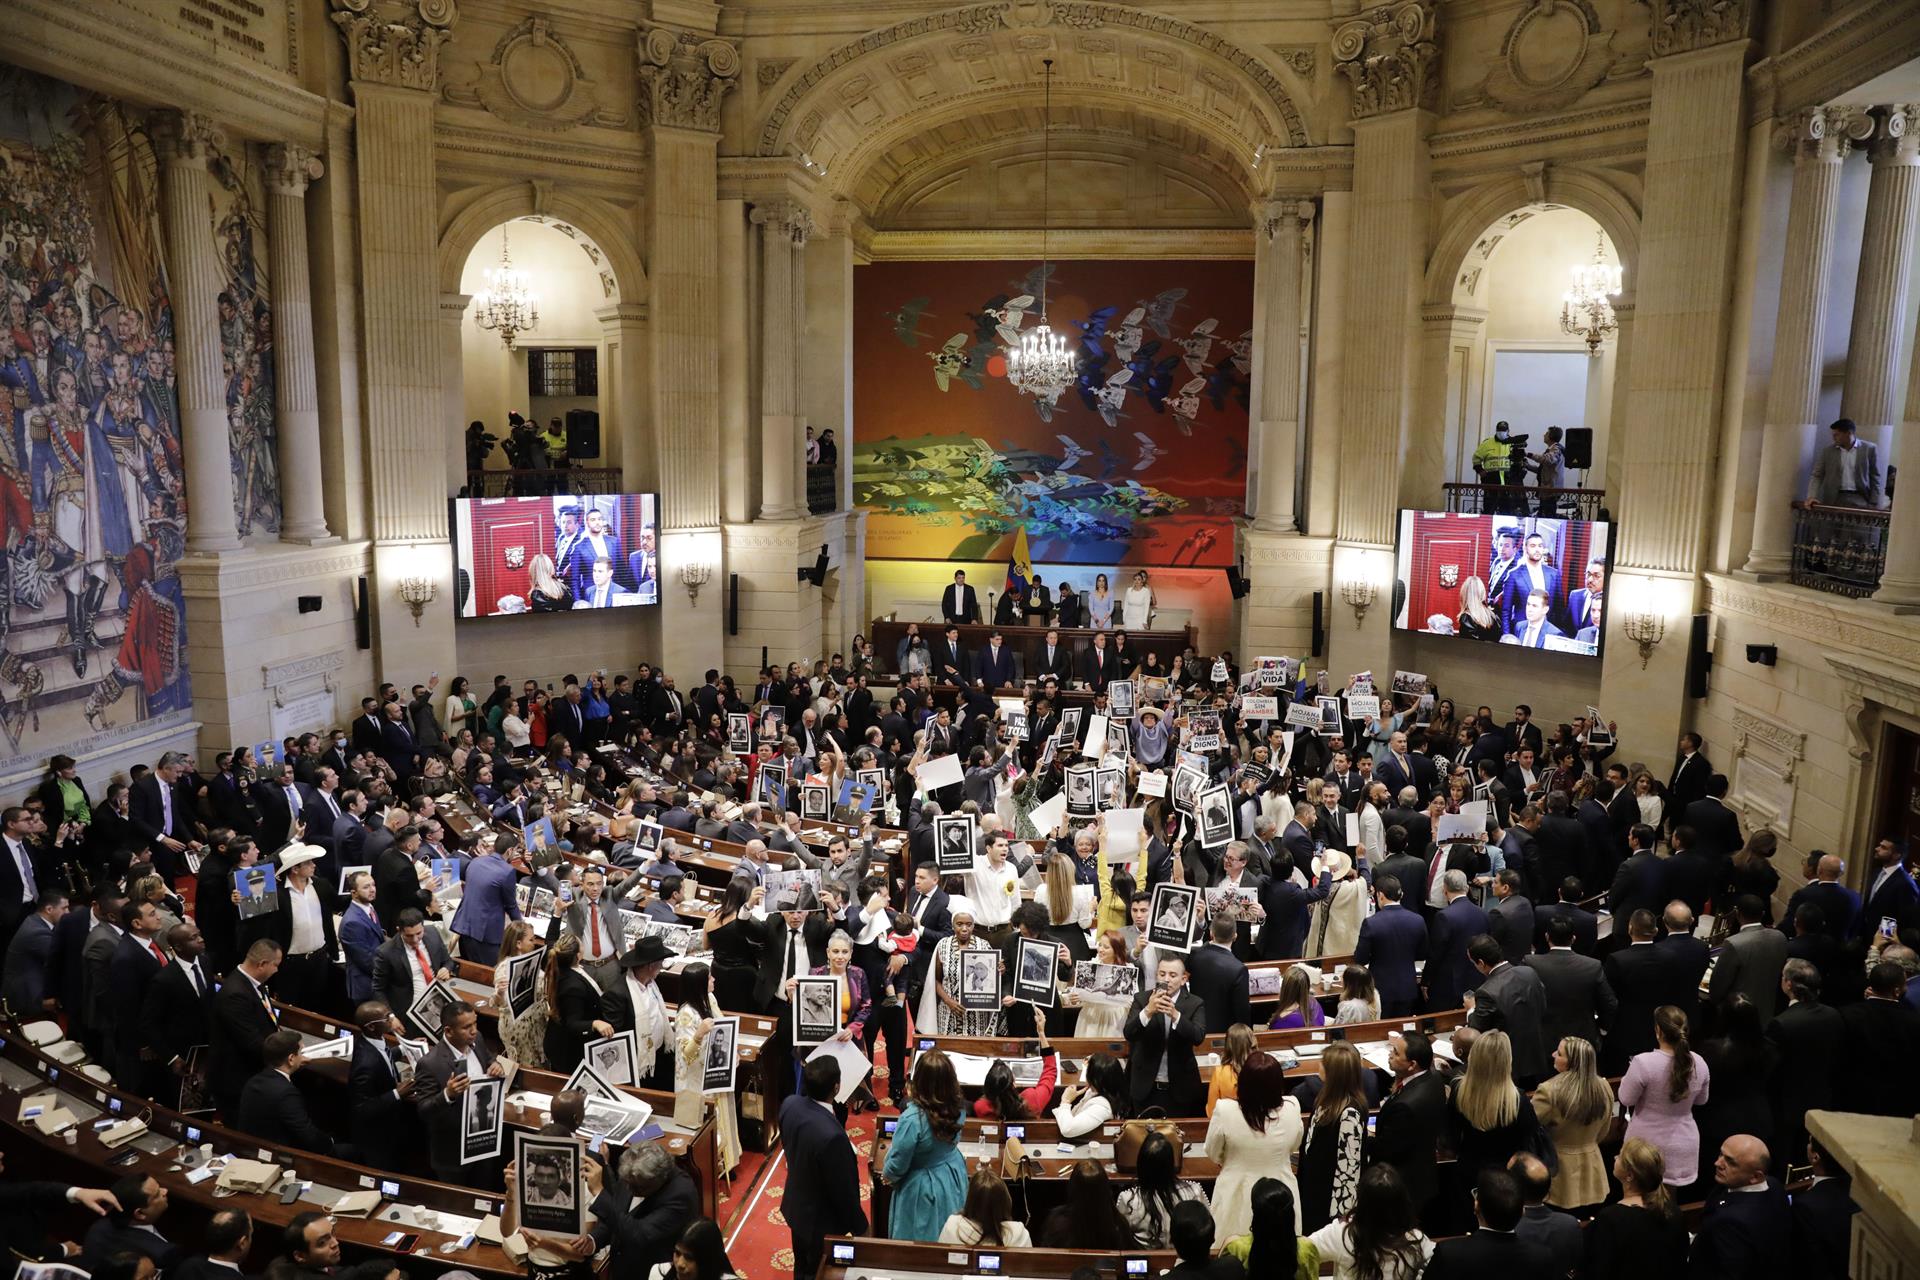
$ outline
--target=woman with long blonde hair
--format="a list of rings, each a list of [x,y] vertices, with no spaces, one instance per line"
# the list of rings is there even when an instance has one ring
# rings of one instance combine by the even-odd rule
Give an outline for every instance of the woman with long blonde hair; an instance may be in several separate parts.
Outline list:
[[[1505,1032],[1496,1030],[1482,1033],[1473,1042],[1463,1079],[1453,1092],[1450,1125],[1457,1166],[1458,1209],[1464,1213],[1469,1208],[1464,1199],[1484,1169],[1504,1169],[1514,1153],[1526,1148],[1540,1124],[1513,1081],[1511,1041]]]
[[[553,559],[543,553],[533,556],[528,565],[528,579],[529,583],[528,604],[532,612],[564,611],[571,608],[572,594],[568,587],[555,575]]]
[[[1588,1040],[1570,1036],[1561,1040],[1552,1058],[1557,1072],[1534,1092],[1531,1102],[1537,1118],[1553,1142],[1558,1158],[1547,1202],[1568,1210],[1605,1202],[1608,1190],[1605,1167],[1598,1148],[1599,1137],[1610,1122],[1614,1098],[1610,1085],[1598,1074],[1596,1049]]]
[[[1498,638],[1499,628],[1497,617],[1489,606],[1486,582],[1477,575],[1470,575],[1462,583],[1459,597],[1460,605],[1457,621],[1460,635],[1474,639],[1493,640]]]

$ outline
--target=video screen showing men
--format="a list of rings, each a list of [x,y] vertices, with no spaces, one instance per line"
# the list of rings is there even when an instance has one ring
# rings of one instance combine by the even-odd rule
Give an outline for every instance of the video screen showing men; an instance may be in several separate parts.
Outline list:
[[[659,603],[656,497],[647,495],[576,495],[460,500],[454,505],[463,617],[478,617],[624,607]]]
[[[1503,514],[1463,514],[1402,511],[1397,561],[1396,628],[1538,649],[1596,655],[1604,633],[1604,611],[1611,528],[1606,522]]]

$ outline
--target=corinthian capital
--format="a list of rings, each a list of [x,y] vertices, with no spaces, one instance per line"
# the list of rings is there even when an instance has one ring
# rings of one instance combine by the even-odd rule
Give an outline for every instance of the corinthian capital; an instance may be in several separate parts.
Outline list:
[[[178,110],[162,110],[150,117],[148,129],[157,157],[164,163],[181,163],[204,166],[225,144],[224,134],[211,118],[198,113]]]
[[[655,25],[644,29],[640,38],[640,108],[644,124],[716,132],[720,126],[720,107],[725,94],[737,85],[741,63],[737,46],[725,40]]]
[[[803,247],[814,231],[815,225],[810,211],[798,201],[777,199],[756,203],[751,214],[751,221],[777,230],[797,248]]]
[[[1775,142],[1793,153],[1796,161],[1837,162],[1845,158],[1855,145],[1866,141],[1874,132],[1874,119],[1864,108],[1849,106],[1824,106],[1799,111],[1782,121],[1776,128]]]
[[[439,49],[457,19],[456,0],[333,0],[333,20],[340,29],[347,46],[350,80],[432,92],[436,88]]]
[[[1267,201],[1260,211],[1260,228],[1265,237],[1270,241],[1283,230],[1297,231],[1311,223],[1315,210],[1311,201],[1292,199]]]
[[[1336,65],[1352,84],[1353,96],[1352,113],[1356,120],[1415,107],[1431,107],[1437,93],[1436,61],[1438,56],[1436,7],[1428,0],[1398,0],[1366,10],[1334,31],[1331,46]]]
[[[1650,41],[1656,56],[1690,51],[1747,37],[1753,0],[1651,0]]]
[[[318,179],[324,172],[324,165],[315,152],[307,148],[292,144],[274,144],[265,150],[264,181],[272,193],[299,197],[304,195],[310,181]]]
[[[1874,164],[1912,164],[1920,162],[1920,104],[1899,104],[1873,108],[1877,129],[1868,150]]]

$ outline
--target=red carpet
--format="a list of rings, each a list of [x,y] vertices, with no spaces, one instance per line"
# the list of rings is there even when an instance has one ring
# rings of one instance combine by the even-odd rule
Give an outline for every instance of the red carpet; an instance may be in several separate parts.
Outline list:
[[[778,1150],[770,1157],[747,1152],[734,1177],[731,1193],[723,1191],[721,1224],[726,1235],[728,1256],[737,1274],[745,1280],[771,1280],[794,1275],[790,1233],[779,1206],[785,1191],[788,1165]],[[863,1204],[871,1200],[871,1178],[867,1161],[877,1117],[898,1114],[889,1106],[880,1111],[849,1116],[848,1131],[858,1159]],[[869,1082],[878,1096],[885,1098],[887,1077],[883,1036],[875,1045],[876,1068]]]

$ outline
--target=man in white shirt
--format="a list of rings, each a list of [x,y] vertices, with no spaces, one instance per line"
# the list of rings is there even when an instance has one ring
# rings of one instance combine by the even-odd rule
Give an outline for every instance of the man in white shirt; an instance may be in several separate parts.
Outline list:
[[[617,1031],[634,1031],[637,1043],[636,1070],[648,1087],[670,1087],[674,1067],[672,1055],[671,1026],[656,979],[671,952],[659,936],[646,936],[622,957],[621,964],[623,983],[603,996],[603,1014]],[[654,1083],[664,1079],[668,1085]]]
[[[1792,504],[1801,509],[1817,504],[1866,509],[1879,508],[1881,499],[1880,471],[1874,444],[1857,439],[1855,424],[1851,419],[1841,418],[1832,423],[1830,429],[1831,446],[1816,453],[1810,479],[1808,500]]]
[[[977,907],[976,927],[998,946],[1002,944],[1014,909],[1019,903],[1019,873],[1009,858],[1009,845],[1005,834],[996,832],[986,838],[984,854],[976,856],[972,871],[967,873],[968,895]]]
[[[501,1077],[505,1070],[480,1038],[475,1008],[463,1001],[449,1008],[442,1020],[440,1043],[417,1064],[415,1090],[419,1111],[429,1130],[431,1167],[437,1180],[468,1186],[493,1187],[498,1177],[498,1161],[461,1164],[461,1101],[473,1079],[484,1076]]]
[[[324,851],[309,845],[293,845],[284,851],[280,860],[283,878],[281,911],[274,918],[273,934],[286,952],[277,979],[276,992],[284,1002],[297,1008],[316,1010],[323,1007],[335,948],[331,912],[312,881]]]

